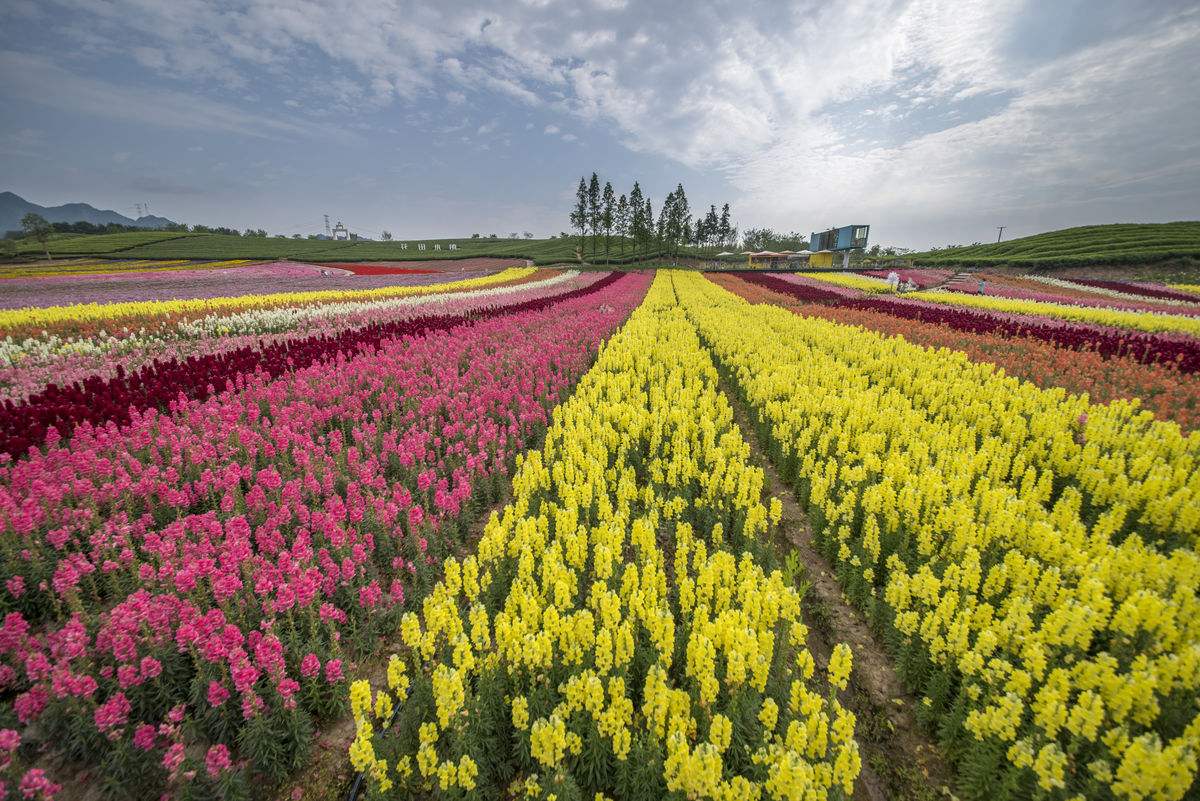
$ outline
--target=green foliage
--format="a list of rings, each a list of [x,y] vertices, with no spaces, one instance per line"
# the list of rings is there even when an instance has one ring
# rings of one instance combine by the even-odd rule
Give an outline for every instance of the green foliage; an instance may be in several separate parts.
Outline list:
[[[48,243],[48,249],[52,255],[67,256],[96,256],[117,253],[136,247],[176,239],[187,238],[191,235],[176,232],[158,231],[141,231],[95,235],[70,235],[51,238]],[[16,242],[16,252],[20,254],[35,253],[42,250],[41,245],[31,238]]]
[[[300,709],[275,708],[266,710],[249,721],[239,734],[238,752],[248,758],[254,771],[273,783],[279,783],[304,765],[312,741],[312,725],[307,715]]]
[[[1128,264],[1200,257],[1200,222],[1190,221],[1158,224],[1118,224],[1070,228],[997,243],[948,248],[912,254],[909,258],[919,265],[940,266],[970,265],[981,266],[1013,265],[1040,268],[1097,264]]]
[[[314,262],[424,261],[490,257],[528,259],[540,265],[576,261],[577,240],[573,238],[538,239],[412,239],[401,241],[342,241],[249,237],[207,233],[177,233],[158,231],[52,238],[48,242],[50,254],[61,256],[118,256],[124,259],[213,259],[292,259]],[[602,253],[591,261],[616,264],[634,263],[632,241],[614,235],[611,250],[625,253],[606,260]],[[666,252],[662,248],[642,246],[638,252],[638,260],[660,257]],[[30,239],[16,242],[17,253],[35,252],[39,246]],[[426,243],[427,250],[418,250],[417,243]],[[452,243],[458,249],[448,250]]]
[[[119,741],[109,749],[102,763],[100,773],[102,777],[99,786],[102,797],[116,801],[137,801],[141,799],[158,797],[165,787],[166,771],[161,762],[161,752],[154,750],[147,751],[137,748],[129,741]]]

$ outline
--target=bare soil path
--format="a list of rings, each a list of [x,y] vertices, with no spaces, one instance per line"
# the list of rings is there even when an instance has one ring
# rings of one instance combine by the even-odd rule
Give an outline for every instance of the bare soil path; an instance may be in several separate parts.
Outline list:
[[[953,797],[950,788],[952,773],[935,743],[922,730],[913,713],[918,700],[906,690],[894,668],[892,658],[861,615],[844,596],[831,567],[814,543],[809,517],[789,485],[784,482],[761,444],[749,409],[726,379],[720,385],[733,407],[735,420],[751,448],[751,461],[764,470],[766,491],[779,498],[784,509],[777,544],[784,554],[792,550],[799,556],[803,579],[809,583],[802,609],[809,630],[808,646],[823,675],[835,643],[845,642],[853,652],[853,669],[848,689],[840,694],[840,701],[857,716],[855,732],[864,764],[853,795],[856,801],[886,800],[921,801]]]

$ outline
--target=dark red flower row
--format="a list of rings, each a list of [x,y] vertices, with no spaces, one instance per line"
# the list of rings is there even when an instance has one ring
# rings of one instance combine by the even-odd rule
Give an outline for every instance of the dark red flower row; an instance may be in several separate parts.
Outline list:
[[[1200,340],[1182,337],[1176,338],[1122,329],[1083,325],[1057,320],[1041,322],[1031,317],[1020,319],[1013,316],[990,314],[984,311],[876,296],[848,298],[834,291],[798,285],[768,274],[739,271],[733,274],[749,282],[809,303],[820,303],[882,313],[977,334],[1033,337],[1067,349],[1094,351],[1105,357],[1125,356],[1142,363],[1172,365],[1187,373],[1200,372]]]
[[[65,387],[50,384],[45,390],[18,403],[8,400],[0,407],[0,452],[16,458],[44,442],[51,427],[65,438],[80,424],[126,423],[134,411],[164,407],[181,396],[188,399],[204,399],[234,382],[238,376],[259,373],[274,377],[289,370],[300,369],[341,353],[352,354],[371,348],[388,339],[448,329],[465,322],[519,312],[541,310],[562,301],[594,293],[620,280],[624,274],[612,273],[593,284],[549,298],[539,298],[459,315],[439,315],[370,325],[332,335],[323,334],[304,339],[273,343],[259,349],[249,346],[222,353],[190,357],[185,360],[156,361],[129,375],[119,368],[116,376],[106,379],[95,376]]]

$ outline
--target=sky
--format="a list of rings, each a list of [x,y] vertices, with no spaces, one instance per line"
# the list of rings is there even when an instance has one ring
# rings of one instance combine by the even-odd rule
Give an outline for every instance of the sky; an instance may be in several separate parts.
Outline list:
[[[1200,5],[1166,0],[852,0],[797,2],[599,0],[413,3],[396,0],[5,0],[0,7],[0,187],[43,205],[80,201],[134,215],[135,202],[178,221],[306,234],[322,230],[324,213],[368,237],[388,229],[399,239],[531,231],[540,237],[566,229],[578,177],[595,171],[625,193],[637,179],[658,208],[664,195],[682,182],[693,209],[729,202],[738,225],[810,232],[835,225],[870,224],[872,243],[918,248],[993,240],[1003,224],[1005,239],[1074,225],[1200,219]]]

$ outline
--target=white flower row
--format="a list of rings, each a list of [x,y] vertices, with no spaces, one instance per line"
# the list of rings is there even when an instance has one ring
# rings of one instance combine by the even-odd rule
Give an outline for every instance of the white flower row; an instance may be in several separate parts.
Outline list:
[[[1160,304],[1192,307],[1198,304],[1192,302],[1170,299],[1151,297],[1100,287],[1077,283],[1067,280],[1047,276],[1027,275],[1025,277],[1053,287],[1083,291],[1112,298],[1145,303],[1150,302]]]
[[[64,338],[48,334],[16,341],[10,335],[0,342],[0,365],[12,366],[30,359],[41,361],[69,355],[100,355],[130,353],[149,348],[161,348],[176,340],[218,336],[269,334],[307,328],[316,323],[345,315],[380,313],[399,309],[499,297],[518,292],[537,291],[570,281],[579,276],[579,271],[567,271],[539,281],[458,292],[430,294],[360,302],[347,301],[305,306],[287,306],[248,310],[226,315],[213,314],[192,320],[185,320],[163,330],[122,330],[118,336],[102,330],[92,337]]]

